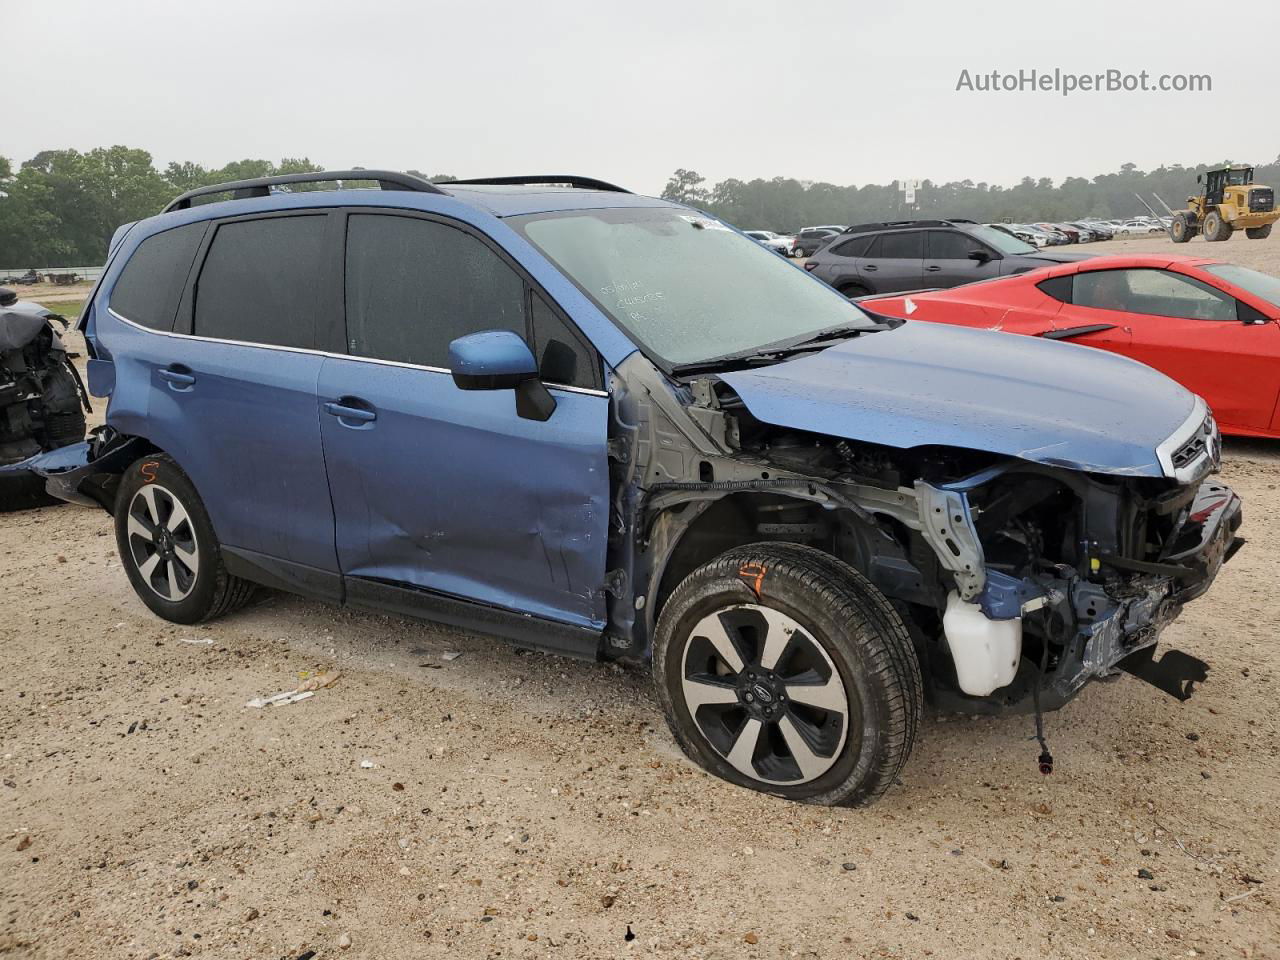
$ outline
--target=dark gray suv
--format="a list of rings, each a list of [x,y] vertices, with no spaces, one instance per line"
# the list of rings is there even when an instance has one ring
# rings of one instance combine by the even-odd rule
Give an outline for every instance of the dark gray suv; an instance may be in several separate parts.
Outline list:
[[[1022,272],[1059,263],[1089,258],[1089,254],[1042,251],[1003,232],[972,221],[956,219],[871,223],[852,226],[817,252],[803,266],[813,274],[849,297],[945,287]]]

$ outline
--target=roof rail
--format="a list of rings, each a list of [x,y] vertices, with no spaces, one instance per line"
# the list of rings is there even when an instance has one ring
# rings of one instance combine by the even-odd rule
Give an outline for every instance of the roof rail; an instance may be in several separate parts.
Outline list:
[[[466,179],[449,181],[444,186],[461,185],[566,185],[576,188],[611,192],[632,193],[629,190],[608,182],[593,178],[574,175],[534,175],[530,176],[508,176]]]
[[[905,228],[938,227],[944,227],[956,222],[972,222],[974,221],[956,220],[921,219],[923,220],[906,220],[864,223],[852,225],[846,228],[843,233],[860,233],[886,229]]]
[[[435,185],[419,177],[399,172],[376,170],[349,170],[288,174],[215,184],[195,188],[182,194],[167,204],[161,213],[190,208],[192,199],[202,196],[221,193],[233,193],[232,199],[245,199],[270,196],[272,187],[296,184],[352,180],[377,182],[381,190],[400,190],[441,194],[445,192]]]

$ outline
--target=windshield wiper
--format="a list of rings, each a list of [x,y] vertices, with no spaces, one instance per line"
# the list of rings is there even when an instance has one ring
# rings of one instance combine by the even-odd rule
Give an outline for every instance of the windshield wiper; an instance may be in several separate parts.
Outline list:
[[[795,354],[821,348],[829,342],[871,332],[876,332],[891,329],[889,325],[877,324],[850,325],[846,324],[832,327],[796,338],[791,338],[747,350],[674,366],[671,371],[678,375],[711,371],[737,364],[773,362]]]

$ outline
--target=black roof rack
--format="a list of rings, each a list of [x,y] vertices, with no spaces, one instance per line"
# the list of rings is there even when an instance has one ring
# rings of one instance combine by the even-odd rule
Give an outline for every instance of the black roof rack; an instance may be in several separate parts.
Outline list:
[[[532,176],[509,176],[467,179],[448,181],[445,186],[456,184],[463,185],[566,185],[576,188],[611,192],[631,193],[631,191],[611,183],[593,178],[574,175],[534,175]]]
[[[939,227],[949,226],[958,223],[975,223],[971,220],[962,218],[954,218],[949,220],[928,219],[875,222],[852,225],[845,229],[843,233],[858,233],[889,229],[904,228]]]
[[[435,185],[419,177],[404,173],[379,170],[349,170],[288,174],[222,183],[199,187],[185,192],[166,205],[162,213],[189,208],[193,199],[202,196],[221,193],[233,193],[233,199],[244,199],[269,196],[272,187],[296,184],[352,180],[377,182],[381,190],[402,190],[441,194],[446,193]]]

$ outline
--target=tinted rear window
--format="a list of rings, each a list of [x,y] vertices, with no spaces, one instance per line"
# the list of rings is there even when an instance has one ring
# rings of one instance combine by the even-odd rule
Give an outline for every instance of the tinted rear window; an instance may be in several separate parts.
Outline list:
[[[204,263],[196,289],[193,333],[199,336],[238,341],[304,348],[315,346],[315,316],[326,215],[308,215],[233,222],[219,225]]]
[[[864,256],[874,237],[864,235],[844,242],[832,247],[830,252],[843,257],[857,257]]]
[[[172,329],[179,299],[195,255],[207,226],[205,221],[161,232],[144,240],[130,258],[111,291],[109,305],[116,313],[136,323],[154,329],[167,331]]]
[[[905,231],[907,232],[888,233],[881,235],[878,250],[869,255],[883,259],[924,259],[924,234],[920,231]]]

